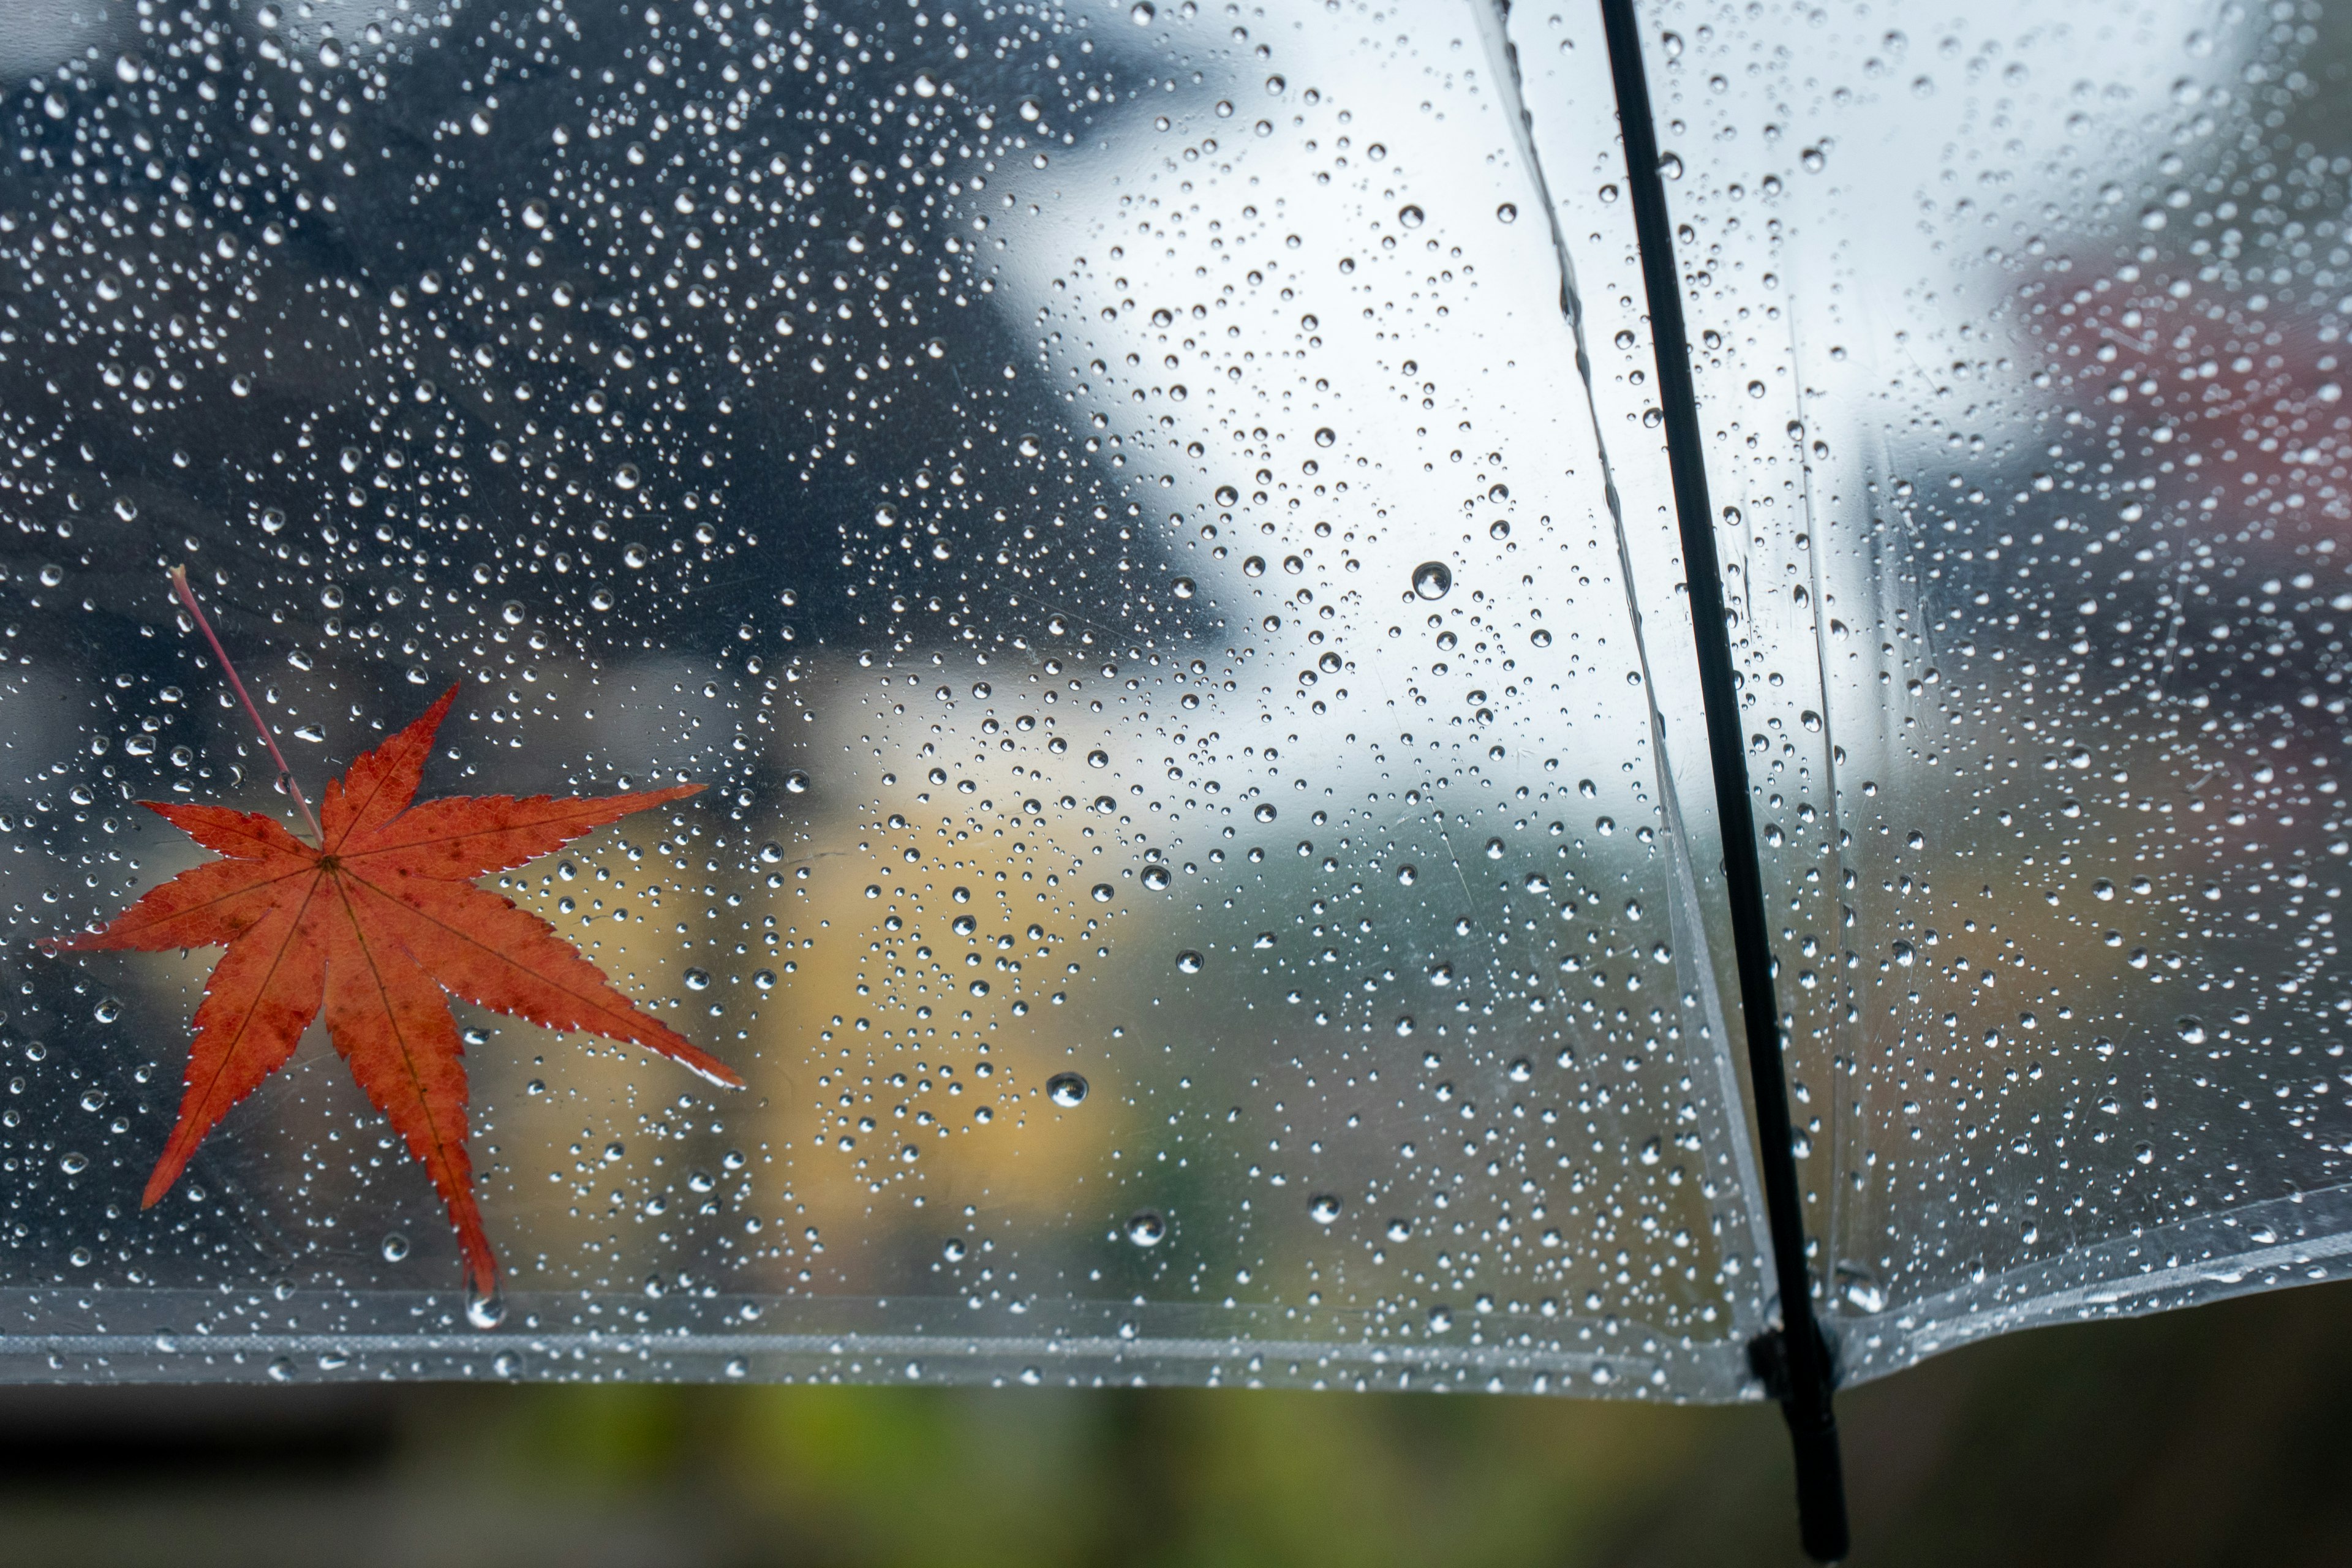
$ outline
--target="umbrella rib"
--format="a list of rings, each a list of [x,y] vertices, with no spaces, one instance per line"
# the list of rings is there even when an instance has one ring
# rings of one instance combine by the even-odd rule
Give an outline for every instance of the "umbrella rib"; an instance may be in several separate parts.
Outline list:
[[[1757,1144],[1783,1326],[1750,1347],[1751,1362],[1782,1405],[1795,1451],[1801,1530],[1808,1554],[1825,1563],[1845,1556],[1849,1536],[1833,1401],[1835,1373],[1830,1345],[1815,1315],[1772,970],[1769,927],[1746,763],[1735,661],[1731,647],[1677,261],[1633,0],[1600,0],[1644,287],[1676,515],[1688,588],[1712,774],[1724,847],[1725,882],[1759,1134]]]

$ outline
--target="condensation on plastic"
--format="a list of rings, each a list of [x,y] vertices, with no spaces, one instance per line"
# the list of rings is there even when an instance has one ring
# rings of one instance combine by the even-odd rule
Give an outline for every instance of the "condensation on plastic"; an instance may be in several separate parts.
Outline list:
[[[0,22],[1,498],[0,868],[5,900],[0,1377],[66,1380],[473,1376],[1276,1384],[1746,1398],[1767,1268],[1724,1010],[1718,861],[1626,215],[1596,197],[1617,157],[1599,30],[1470,4],[1402,16],[1342,5],[186,3]],[[210,954],[40,957],[32,942],[105,915],[197,853],[131,802],[194,798],[284,811],[264,757],[165,592],[183,562],[311,787],[461,680],[426,793],[597,791],[688,777],[710,789],[496,881],[750,1081],[730,1096],[644,1054],[466,1010],[478,1192],[508,1277],[498,1326],[471,1327],[440,1206],[321,1037],[227,1119],[168,1198],[142,1212]],[[1549,155],[1552,224],[1528,128],[1573,150]]]
[[[2352,1083],[2342,1044],[2352,996],[2338,948],[2346,866],[2344,653],[2352,608],[2343,331],[2352,303],[2345,219],[2352,132],[2342,105],[2352,26],[2315,5],[1772,8],[1673,4],[1644,11],[1687,290],[1749,712],[1750,761],[1792,1057],[1810,1232],[1830,1242],[1823,1285],[1849,1376],[1882,1373],[1959,1340],[2048,1321],[2138,1310],[2344,1274],[2352,1247]]]

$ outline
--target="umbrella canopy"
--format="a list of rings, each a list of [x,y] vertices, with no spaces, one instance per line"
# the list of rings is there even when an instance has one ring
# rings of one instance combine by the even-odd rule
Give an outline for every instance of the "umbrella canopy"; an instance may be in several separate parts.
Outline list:
[[[2352,1226],[2335,923],[2343,874],[2347,240],[2344,25],[2310,7],[1981,5],[1948,18],[1706,5],[670,4],[193,3],[150,12],[32,7],[0,20],[5,811],[11,1237],[0,1305],[10,1375],[48,1378],[657,1377],[1449,1388],[1717,1401],[1780,1396],[1832,1472],[1827,1392],[1988,1332],[2334,1276]],[[745,1079],[730,1095],[639,1050],[463,1008],[476,1197],[506,1273],[499,1310],[471,1312],[443,1201],[319,1034],[226,1118],[157,1207],[139,1204],[179,1108],[187,1026],[215,953],[55,958],[33,952],[203,857],[135,800],[218,803],[298,819],[165,573],[181,565],[310,793],[460,683],[424,779],[427,795],[708,789],[495,878],[649,1011]]]

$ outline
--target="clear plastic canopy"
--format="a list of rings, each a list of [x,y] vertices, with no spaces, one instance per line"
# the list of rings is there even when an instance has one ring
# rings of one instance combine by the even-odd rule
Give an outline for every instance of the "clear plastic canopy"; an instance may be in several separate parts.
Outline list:
[[[0,17],[1,861],[6,915],[0,1374],[15,1378],[646,1377],[1451,1387],[1700,1399],[1759,1397],[1746,1348],[1774,1311],[1720,881],[1726,850],[1766,866],[1816,1272],[1849,1377],[1887,1371],[1972,1333],[2329,1274],[2352,1226],[2334,917],[2342,883],[2347,414],[2338,414],[2352,129],[2327,92],[2352,47],[2299,11],[1998,6],[1928,29],[1885,10],[1644,9],[1744,681],[1759,845],[1720,842],[1606,53],[1590,6],[1251,5],[151,4]],[[746,1079],[730,1093],[645,1052],[464,1005],[478,1194],[506,1273],[498,1311],[472,1311],[441,1200],[320,1031],[214,1132],[171,1195],[142,1211],[214,952],[42,956],[32,944],[103,918],[204,853],[134,801],[291,805],[164,577],[182,563],[310,792],[459,681],[425,795],[709,787],[485,884],[546,917],[620,986]]]

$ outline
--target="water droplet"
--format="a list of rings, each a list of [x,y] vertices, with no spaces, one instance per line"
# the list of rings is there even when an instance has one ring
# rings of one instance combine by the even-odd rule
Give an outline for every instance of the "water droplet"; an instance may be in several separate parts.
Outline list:
[[[1089,766],[1099,769],[1108,766],[1110,759],[1107,751],[1098,748],[1089,752],[1086,759]]]
[[[2183,1043],[2193,1046],[2204,1043],[2207,1038],[2207,1032],[2200,1019],[2192,1016],[2183,1016],[2178,1019],[2176,1026],[2179,1037]]]
[[[796,795],[806,793],[811,784],[810,775],[803,770],[792,769],[784,774],[783,786],[788,794]]]
[[[1491,860],[1498,860],[1505,857],[1505,847],[1503,841],[1498,837],[1493,837],[1486,841],[1484,849],[1485,856]]]
[[[1200,973],[1204,966],[1204,957],[1200,952],[1187,949],[1180,952],[1175,958],[1175,964],[1180,973],[1192,974]]]
[[[1497,206],[1496,215],[1499,222],[1508,225],[1515,222],[1517,216],[1517,209],[1515,204],[1506,201]]]
[[[1131,21],[1138,26],[1149,26],[1156,17],[1156,7],[1148,0],[1138,0],[1129,12]]]
[[[1393,1243],[1401,1243],[1408,1239],[1411,1234],[1411,1223],[1401,1217],[1390,1219],[1385,1227],[1384,1233],[1388,1240]]]
[[[709,971],[698,967],[689,967],[683,974],[684,983],[688,989],[698,992],[709,989],[712,983],[712,977]]]
[[[1432,601],[1442,599],[1449,593],[1454,582],[1450,567],[1440,562],[1425,562],[1415,568],[1412,576],[1412,585],[1414,593],[1423,599]]]
[[[508,626],[520,626],[527,617],[527,607],[520,601],[509,600],[503,604],[500,610],[501,620]]]
[[[1114,898],[1114,889],[1108,884],[1096,884],[1091,889],[1091,896],[1097,903],[1108,903]]]
[[[967,1244],[960,1237],[949,1237],[942,1247],[942,1254],[946,1261],[952,1263],[961,1261],[967,1255]]]
[[[1416,229],[1423,225],[1425,216],[1422,208],[1416,205],[1408,204],[1401,208],[1398,214],[1399,223],[1407,229]]]
[[[1416,882],[1418,877],[1417,867],[1409,863],[1399,866],[1395,874],[1397,881],[1401,886],[1411,887]]]
[[[1272,803],[1262,802],[1254,808],[1253,816],[1258,823],[1270,823],[1276,820],[1278,815],[1277,809]]]
[[[1429,982],[1433,986],[1441,988],[1451,987],[1456,974],[1450,962],[1442,961],[1431,965],[1427,972]]]
[[[504,1320],[506,1309],[503,1298],[495,1293],[487,1296],[469,1293],[466,1312],[469,1324],[478,1330],[488,1331],[498,1328]]]
[[[394,1232],[386,1235],[381,1244],[381,1254],[386,1261],[395,1263],[403,1261],[409,1254],[411,1247],[410,1240],[403,1233]]]
[[[1089,1090],[1089,1084],[1086,1078],[1076,1072],[1062,1072],[1050,1077],[1046,1085],[1047,1094],[1055,1104],[1066,1108],[1074,1108],[1085,1101]]]
[[[88,1169],[89,1162],[87,1156],[78,1152],[69,1152],[63,1155],[58,1162],[60,1171],[68,1176],[79,1175]]]
[[[1171,592],[1173,596],[1181,600],[1189,600],[1194,596],[1197,590],[1195,582],[1192,578],[1180,576],[1174,579],[1171,584]]]
[[[1143,1247],[1156,1247],[1166,1236],[1166,1224],[1158,1211],[1144,1209],[1136,1212],[1128,1222],[1126,1232],[1128,1239],[1134,1245]]]
[[[614,481],[616,487],[625,491],[635,490],[640,483],[640,472],[635,464],[624,464],[615,472]]]
[[[121,1016],[122,1009],[120,1001],[112,997],[108,997],[99,1001],[94,1009],[94,1016],[100,1023],[111,1023]]]
[[[1163,890],[1171,885],[1171,876],[1167,868],[1159,864],[1147,865],[1141,873],[1142,883],[1149,889],[1156,891]]]

